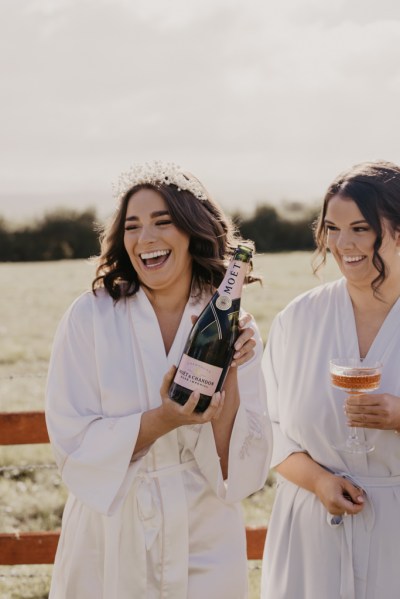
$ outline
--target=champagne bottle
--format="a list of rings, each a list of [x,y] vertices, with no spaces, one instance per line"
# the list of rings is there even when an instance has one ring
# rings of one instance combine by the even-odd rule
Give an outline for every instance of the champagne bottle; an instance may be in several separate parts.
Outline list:
[[[223,385],[234,354],[234,344],[239,334],[239,311],[243,284],[252,255],[251,248],[239,245],[236,249],[223,280],[209,302],[205,307],[193,327],[188,337],[174,380],[169,389],[169,397],[184,406],[192,391],[197,390],[201,393],[195,411],[204,412],[209,405],[213,394],[221,389]]]

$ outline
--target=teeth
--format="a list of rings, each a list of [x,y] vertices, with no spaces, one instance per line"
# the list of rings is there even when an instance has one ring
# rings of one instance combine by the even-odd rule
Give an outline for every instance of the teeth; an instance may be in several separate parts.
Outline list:
[[[363,256],[343,256],[344,263],[345,262],[356,262],[360,261],[365,257]]]
[[[168,255],[170,252],[167,250],[158,250],[156,251],[145,253],[140,254],[141,259],[144,260],[155,258],[161,256]]]

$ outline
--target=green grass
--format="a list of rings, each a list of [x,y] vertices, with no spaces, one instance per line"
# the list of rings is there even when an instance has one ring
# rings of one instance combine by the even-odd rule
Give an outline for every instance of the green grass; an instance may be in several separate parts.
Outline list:
[[[2,292],[0,296],[0,411],[43,410],[45,377],[55,329],[62,314],[77,295],[90,287],[94,271],[93,265],[86,261],[60,261],[62,262],[0,264],[0,276]],[[0,465],[16,467],[0,475],[0,532],[35,530],[50,530],[59,526],[66,495],[66,491],[54,467],[20,471],[18,467],[33,464],[53,464],[50,446],[39,445],[23,447],[0,447]],[[312,274],[310,264],[311,254],[302,252],[283,254],[260,255],[255,258],[255,269],[264,279],[264,285],[253,284],[244,289],[243,307],[255,316],[265,342],[274,315],[298,294],[320,283]],[[0,598],[5,599],[42,599],[47,597],[52,566],[0,567]],[[267,525],[274,495],[272,472],[264,489],[244,501],[243,506],[246,522],[252,525]],[[260,562],[249,562],[250,599],[259,597]],[[330,261],[324,271],[325,280],[337,279],[338,271]]]

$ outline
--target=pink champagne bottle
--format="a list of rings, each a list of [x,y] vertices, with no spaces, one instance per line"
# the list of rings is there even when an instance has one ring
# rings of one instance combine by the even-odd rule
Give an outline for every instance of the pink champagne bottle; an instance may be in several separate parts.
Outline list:
[[[234,344],[239,334],[239,312],[243,285],[248,269],[248,264],[252,257],[252,250],[245,246],[239,245],[235,251],[224,278],[219,287],[203,310],[193,327],[188,337],[174,380],[169,389],[169,397],[183,406],[192,392],[197,389],[201,394],[195,411],[202,412],[206,410],[210,403],[213,394],[222,389],[234,352]]]

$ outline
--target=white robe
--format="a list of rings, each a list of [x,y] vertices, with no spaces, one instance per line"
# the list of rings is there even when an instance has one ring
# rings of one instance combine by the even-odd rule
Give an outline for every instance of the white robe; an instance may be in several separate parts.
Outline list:
[[[317,462],[337,472],[351,473],[367,492],[366,506],[359,515],[345,517],[340,525],[332,525],[325,508],[314,494],[278,476],[277,491],[269,525],[263,565],[262,599],[400,599],[400,591],[400,436],[393,431],[358,429],[360,437],[368,439],[376,447],[372,453],[360,456],[337,452],[332,446],[345,442],[348,432],[343,406],[345,393],[330,386],[329,359],[337,357],[359,357],[359,351],[353,309],[344,278],[306,293],[295,300],[275,318],[264,355],[263,364],[266,379],[268,407],[274,434],[273,467],[294,452],[305,451]],[[367,359],[384,362],[380,391],[400,396],[400,299],[385,320],[368,353]]]
[[[70,492],[63,515],[62,530],[54,567],[50,599],[132,599],[136,598],[203,599],[246,598],[247,578],[245,536],[240,500],[263,486],[268,472],[272,434],[266,412],[265,385],[261,369],[262,343],[258,337],[256,355],[239,369],[240,406],[235,421],[230,446],[228,479],[223,481],[211,424],[183,426],[161,437],[135,461],[131,462],[142,413],[159,405],[162,377],[172,364],[177,364],[191,326],[191,314],[200,314],[202,305],[189,300],[170,352],[166,355],[157,318],[145,293],[141,290],[132,298],[115,303],[103,289],[96,296],[88,292],[76,300],[61,321],[56,334],[49,370],[46,405],[47,426],[62,478]]]

